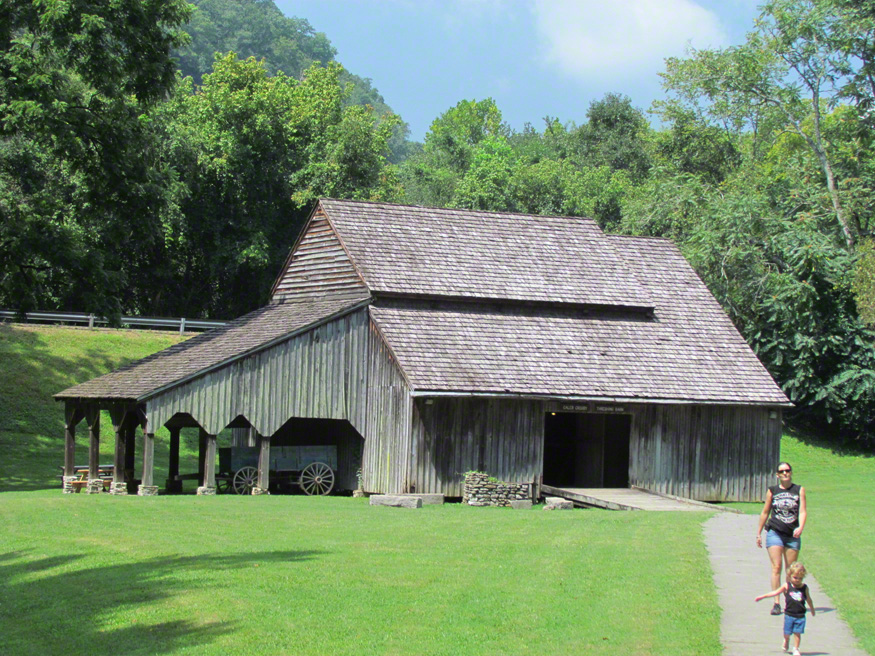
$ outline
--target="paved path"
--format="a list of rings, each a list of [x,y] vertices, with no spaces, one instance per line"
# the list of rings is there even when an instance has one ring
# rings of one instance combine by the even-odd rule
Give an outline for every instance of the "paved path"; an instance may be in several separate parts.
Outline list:
[[[781,654],[783,616],[771,616],[769,612],[773,600],[767,599],[755,604],[753,598],[769,590],[769,569],[767,552],[756,547],[754,540],[758,516],[728,513],[716,513],[704,523],[705,541],[710,557],[722,613],[721,624],[721,637],[725,656],[760,656]],[[809,574],[804,581],[809,585],[817,614],[813,619],[809,613],[800,651],[805,656],[868,656],[859,646],[846,623],[841,619],[832,602],[821,590],[813,576]],[[804,543],[800,560],[804,562]]]

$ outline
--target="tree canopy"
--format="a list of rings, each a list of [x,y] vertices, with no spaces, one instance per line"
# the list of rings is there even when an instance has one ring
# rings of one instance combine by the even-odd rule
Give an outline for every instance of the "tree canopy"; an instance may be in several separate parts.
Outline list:
[[[0,8],[0,304],[9,308],[86,310],[116,318],[121,312],[230,318],[260,306],[315,197],[330,196],[451,207],[591,217],[609,232],[674,239],[795,405],[793,419],[833,424],[844,438],[875,445],[875,248],[871,221],[875,202],[875,9],[851,0],[769,0],[743,45],[695,51],[666,61],[662,77],[666,96],[645,113],[626,96],[609,92],[567,121],[550,116],[517,132],[508,127],[494,99],[463,99],[435,118],[421,145],[406,140],[406,128],[367,79],[351,75],[337,63],[329,40],[302,18],[287,18],[268,0],[118,0],[108,5],[77,0],[5,0]]]

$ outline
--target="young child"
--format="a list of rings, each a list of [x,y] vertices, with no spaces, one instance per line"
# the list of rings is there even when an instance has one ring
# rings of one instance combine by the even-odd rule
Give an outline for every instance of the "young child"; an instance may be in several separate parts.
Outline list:
[[[787,569],[787,582],[776,590],[756,597],[754,601],[758,602],[764,598],[775,597],[783,593],[785,595],[784,624],[782,650],[789,651],[789,641],[792,634],[794,641],[793,656],[800,656],[799,648],[802,634],[804,633],[806,621],[805,615],[806,611],[805,602],[809,606],[812,616],[816,614],[808,587],[803,581],[806,571],[804,566],[798,561],[790,565]]]

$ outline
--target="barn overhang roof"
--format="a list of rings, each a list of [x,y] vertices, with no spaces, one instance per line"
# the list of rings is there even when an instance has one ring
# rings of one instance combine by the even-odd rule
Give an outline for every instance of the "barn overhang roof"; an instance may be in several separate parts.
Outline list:
[[[112,401],[141,402],[164,391],[272,346],[367,305],[370,299],[329,298],[321,300],[272,304],[245,315],[218,329],[204,333],[106,374],[67,389],[53,396],[57,400]]]

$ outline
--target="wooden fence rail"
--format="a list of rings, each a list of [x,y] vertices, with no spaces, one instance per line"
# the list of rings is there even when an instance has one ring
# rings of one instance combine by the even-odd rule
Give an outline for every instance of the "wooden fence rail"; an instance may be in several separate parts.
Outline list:
[[[180,335],[187,330],[208,330],[224,326],[226,321],[177,318],[149,317],[121,316],[121,325],[174,329],[178,328]],[[99,324],[107,324],[108,320],[102,317],[86,313],[44,311],[46,312],[28,312],[23,315],[26,321],[54,323],[68,323],[87,324],[90,329]],[[16,321],[21,319],[21,315],[17,311],[0,310],[0,321]]]

